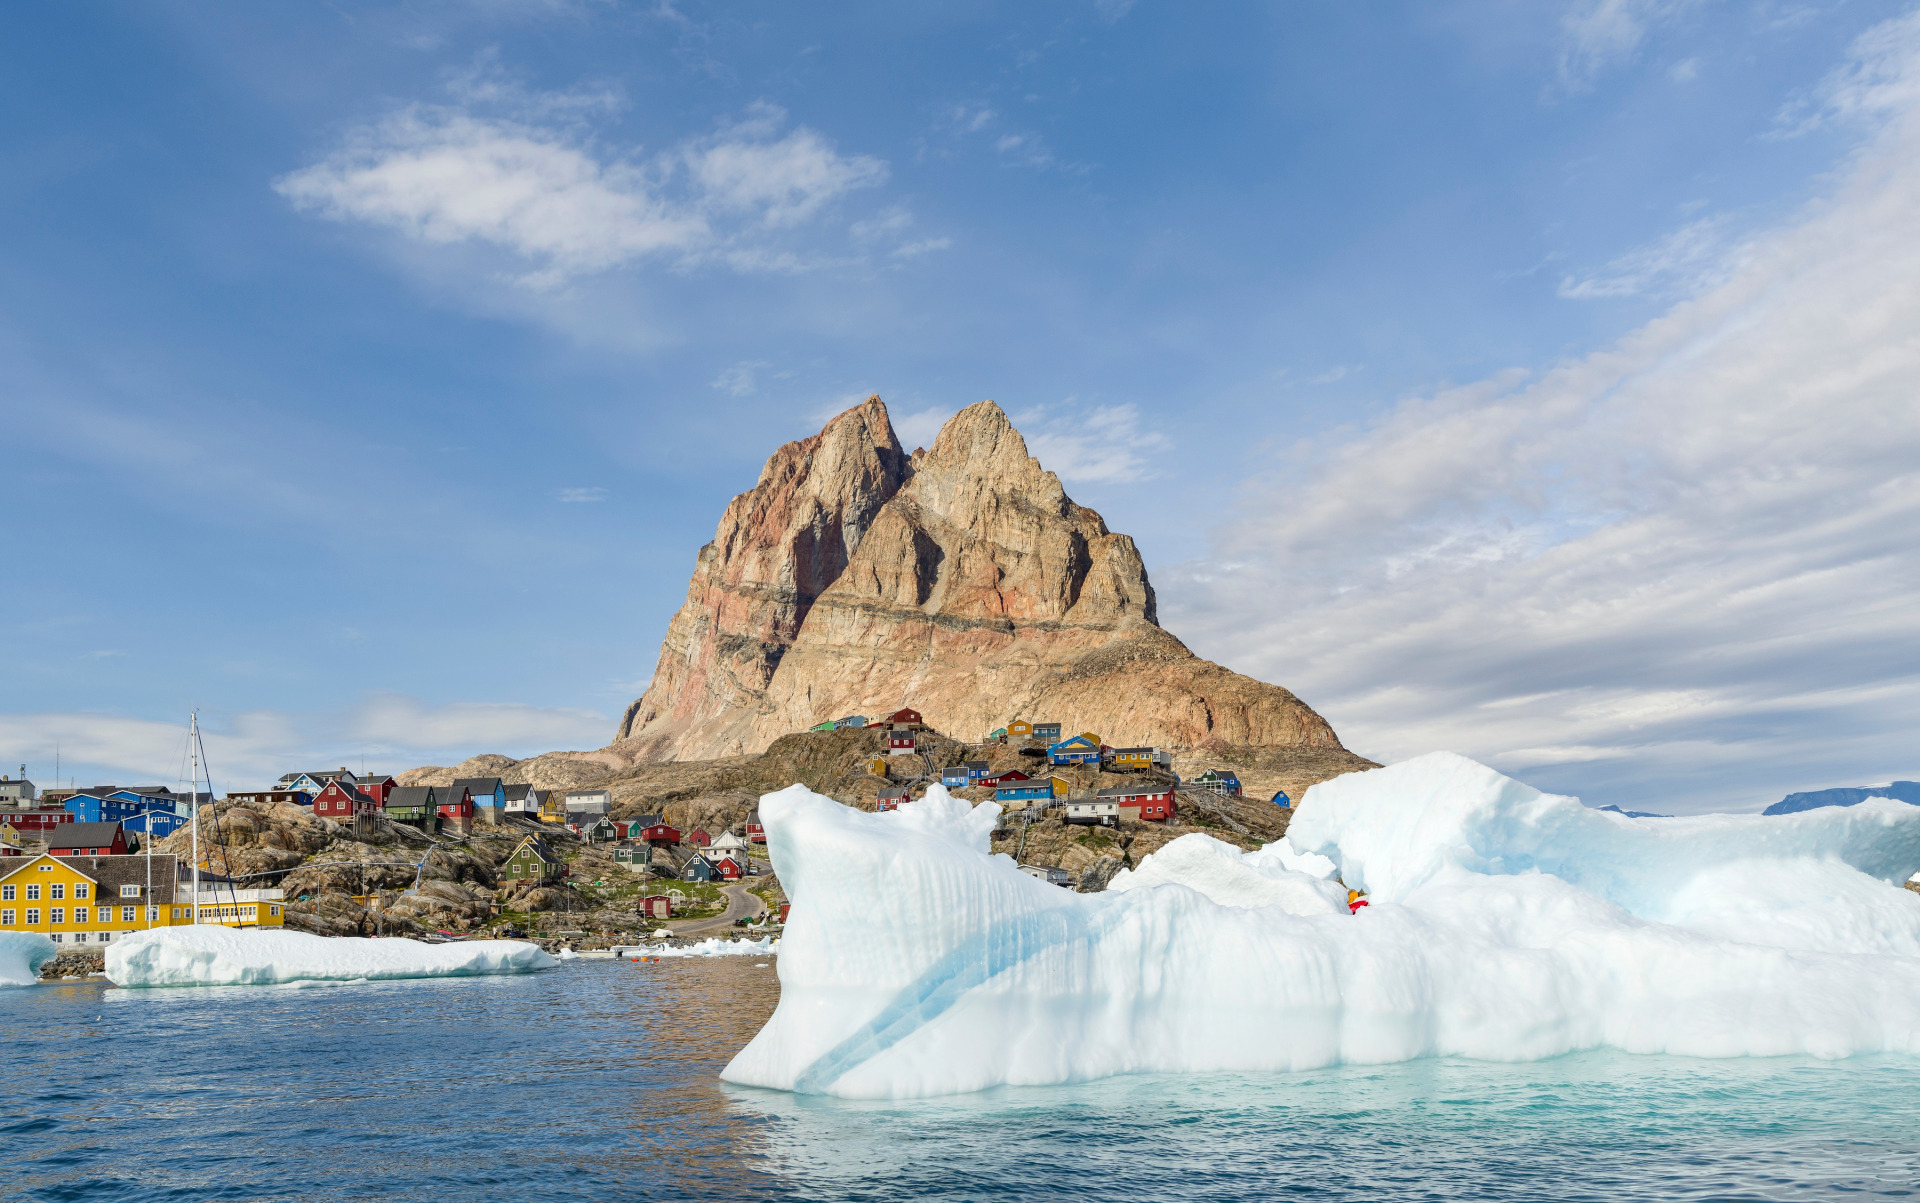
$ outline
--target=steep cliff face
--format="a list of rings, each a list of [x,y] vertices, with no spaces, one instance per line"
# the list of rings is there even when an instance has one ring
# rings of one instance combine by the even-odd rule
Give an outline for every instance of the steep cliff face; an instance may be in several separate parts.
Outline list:
[[[1290,745],[1339,748],[1330,726],[1289,692],[1202,661],[1158,625],[1153,590],[1132,539],[1109,531],[1098,513],[1073,503],[995,403],[983,402],[955,415],[929,449],[905,460],[877,397],[835,419],[820,435],[777,451],[756,488],[730,504],[715,542],[702,551],[687,601],[670,628],[654,682],[624,720],[615,749],[637,760],[702,759],[762,750],[783,734],[850,713],[878,716],[909,704],[949,735],[974,739],[1018,716],[1100,733],[1108,743],[1201,746]],[[830,541],[837,555],[798,554]]]
[[[622,750],[641,760],[702,758],[747,750],[770,683],[818,597],[839,578],[880,511],[911,472],[878,396],[835,417],[818,435],[781,446],[770,458],[753,490],[735,497],[724,512],[714,541],[700,549],[686,602],[671,621],[650,687],[626,712],[616,739],[636,742]]]

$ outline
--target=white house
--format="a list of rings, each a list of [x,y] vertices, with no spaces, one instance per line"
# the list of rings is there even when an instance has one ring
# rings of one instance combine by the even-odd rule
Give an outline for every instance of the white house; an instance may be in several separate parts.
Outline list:
[[[18,779],[0,776],[0,802],[8,802],[16,804],[36,801],[37,797],[36,788],[32,782],[23,777]]]
[[[720,837],[713,840],[709,850],[711,855],[715,857],[728,853],[736,853],[741,863],[744,864],[748,842],[727,829]]]
[[[1117,798],[1096,796],[1068,800],[1064,822],[1072,824],[1117,826],[1119,815],[1119,806]]]
[[[606,816],[611,810],[611,792],[606,789],[569,791],[564,800],[569,823],[585,815]]]
[[[529,785],[504,785],[505,811],[507,815],[538,819],[545,797],[545,791],[540,791]]]

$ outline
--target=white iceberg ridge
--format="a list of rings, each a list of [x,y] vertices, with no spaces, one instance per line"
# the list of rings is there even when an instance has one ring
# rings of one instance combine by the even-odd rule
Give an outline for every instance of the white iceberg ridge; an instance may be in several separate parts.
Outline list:
[[[40,968],[58,954],[58,948],[49,937],[38,933],[26,932],[0,932],[0,986],[30,985],[38,981]]]
[[[689,945],[648,948],[635,955],[653,958],[703,958],[729,956],[763,956],[779,953],[781,943],[769,935],[758,940],[712,938]]]
[[[1920,1052],[1920,896],[1895,885],[1920,867],[1920,807],[1881,801],[1790,815],[1639,819],[1587,809],[1571,798],[1543,794],[1462,757],[1439,753],[1312,787],[1282,841],[1249,855],[1198,834],[1174,841],[1097,895],[1076,895],[1033,879],[987,849],[997,807],[971,807],[939,788],[891,813],[861,813],[795,786],[761,799],[770,853],[794,905],[779,950],[780,1001],[773,1018],[722,1074],[730,1082],[852,1097],[906,1097],[1144,1072],[1283,1070],[1450,1055],[1496,1060],[1536,1059],[1591,1047],[1700,1056]],[[1367,891],[1371,905],[1349,914],[1345,887]]]
[[[189,926],[134,933],[110,945],[105,958],[106,977],[120,987],[140,987],[283,984],[302,981],[333,982],[525,973],[553,967],[558,962],[534,944],[507,940],[465,941],[432,946],[407,939],[325,938],[301,932],[249,930],[209,926]]]

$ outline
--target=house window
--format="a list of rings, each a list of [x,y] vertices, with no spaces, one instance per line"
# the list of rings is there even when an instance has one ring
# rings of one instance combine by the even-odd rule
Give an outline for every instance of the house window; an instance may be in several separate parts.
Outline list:
[[[49,897],[56,900],[64,898],[64,883],[55,883],[51,885]]]
[[[75,943],[88,943],[88,933],[84,932],[75,933]]]
[[[76,883],[74,895],[75,899],[88,898],[88,887],[87,883]]]
[[[112,933],[104,931],[96,933],[97,942],[104,943],[110,942]]]
[[[137,908],[133,906],[122,906],[122,921],[130,923],[135,921]]]
[[[89,908],[85,907],[76,907],[74,915],[74,922],[78,924],[89,922]]]
[[[49,922],[52,924],[63,924],[65,921],[65,908],[51,908],[49,912]]]
[[[37,884],[31,884],[26,887],[26,896],[27,900],[39,900],[41,897],[41,887]]]
[[[136,884],[122,885],[119,890],[119,893],[122,898],[132,897],[137,898],[140,893],[140,886]]]
[[[153,906],[148,908],[148,915],[147,917],[149,922],[155,922],[159,920],[160,916],[160,908]],[[177,908],[175,913],[177,918]]]
[[[16,924],[16,911],[13,909],[0,910],[0,926],[12,926]]]
[[[281,909],[279,905],[270,906],[270,917],[279,917],[281,913]]]
[[[51,941],[57,944],[63,941],[62,933],[54,932],[48,934]]]
[[[15,900],[16,896],[16,887],[13,885],[6,885],[0,888],[0,900],[11,901]]]
[[[39,908],[28,908],[25,913],[26,917],[25,921],[27,925],[32,926],[40,924],[41,914]]]

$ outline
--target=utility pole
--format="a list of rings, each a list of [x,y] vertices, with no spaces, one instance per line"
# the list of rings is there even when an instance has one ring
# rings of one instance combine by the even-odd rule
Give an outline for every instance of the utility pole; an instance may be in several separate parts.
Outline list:
[[[191,846],[192,865],[191,880],[191,911],[193,924],[199,924],[199,890],[198,813],[200,805],[197,786],[199,774],[197,712],[190,712],[190,754],[192,766],[190,789],[192,823]]]

